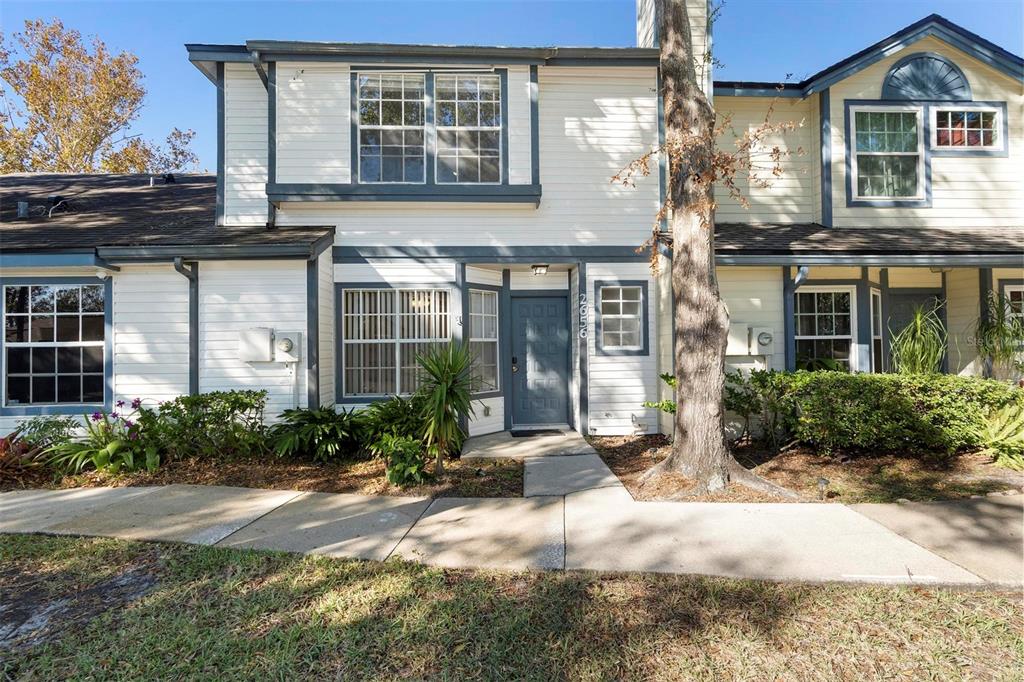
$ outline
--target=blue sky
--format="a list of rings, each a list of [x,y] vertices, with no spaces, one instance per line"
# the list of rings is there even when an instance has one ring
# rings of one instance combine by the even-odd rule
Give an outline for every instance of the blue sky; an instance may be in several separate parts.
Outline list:
[[[99,36],[113,51],[128,50],[138,55],[149,93],[145,109],[133,132],[161,140],[173,126],[197,130],[195,146],[204,168],[214,168],[216,155],[215,88],[187,61],[184,43],[240,43],[247,39],[274,39],[442,43],[497,45],[562,45],[633,46],[635,39],[634,0],[517,0],[455,0],[288,2],[250,0],[191,2],[73,2],[4,0],[0,6],[0,25],[5,33],[19,29],[24,19],[57,17],[84,34]],[[725,65],[715,73],[717,79],[781,81],[790,73],[796,81],[847,56],[930,13],[938,13],[1017,54],[1024,52],[1024,4],[1017,0],[727,0],[715,30],[716,57]]]

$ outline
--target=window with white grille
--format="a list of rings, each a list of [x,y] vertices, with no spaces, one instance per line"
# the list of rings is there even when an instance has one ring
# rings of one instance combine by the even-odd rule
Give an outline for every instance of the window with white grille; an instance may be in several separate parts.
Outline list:
[[[447,342],[450,337],[450,311],[449,291],[440,289],[345,289],[342,296],[342,354],[344,393],[346,397],[399,395],[413,393],[419,386],[419,369],[415,358],[433,345]]]
[[[470,290],[470,331],[469,335],[470,349],[474,356],[473,391],[479,393],[495,391],[499,389],[498,370],[498,292],[479,290]]]
[[[436,177],[438,183],[468,183],[477,184],[501,182],[501,89],[499,76],[438,75],[435,82],[437,145]]]
[[[832,288],[814,288],[805,286],[796,294],[795,317],[795,338],[798,369],[851,369],[851,356],[856,325],[855,314],[855,292],[853,287]]]

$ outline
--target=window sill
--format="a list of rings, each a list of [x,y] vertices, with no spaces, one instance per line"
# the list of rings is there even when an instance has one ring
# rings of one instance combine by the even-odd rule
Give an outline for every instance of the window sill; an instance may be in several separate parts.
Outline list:
[[[514,203],[539,205],[542,192],[540,185],[451,185],[447,184],[421,185],[393,184],[319,184],[297,183],[267,183],[266,192],[271,202],[349,201],[373,202],[378,201],[417,202]]]
[[[847,200],[847,207],[873,207],[877,208],[882,207],[913,207],[924,208],[931,207],[931,201],[929,197],[923,198],[889,199],[875,199],[855,198]]]
[[[100,403],[95,404],[58,404],[36,405],[13,405],[0,407],[0,416],[36,416],[45,415],[84,416],[91,413],[107,411],[108,407]]]

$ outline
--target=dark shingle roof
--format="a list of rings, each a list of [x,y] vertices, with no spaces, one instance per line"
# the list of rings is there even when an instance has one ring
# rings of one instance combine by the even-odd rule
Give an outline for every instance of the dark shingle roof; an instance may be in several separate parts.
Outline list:
[[[716,252],[720,254],[818,254],[851,255],[916,254],[939,255],[951,254],[970,255],[994,255],[1019,254],[1024,265],[1024,227],[976,228],[931,228],[911,227],[889,228],[831,228],[812,223],[796,224],[769,224],[759,225],[726,223],[716,225]]]
[[[42,251],[91,249],[99,247],[156,246],[231,246],[312,243],[332,230],[328,227],[295,227],[268,229],[262,226],[242,227],[219,227],[215,225],[216,177],[210,174],[175,175],[175,183],[167,184],[160,180],[150,187],[150,175],[13,174],[0,177],[0,248],[4,251]],[[17,219],[18,201],[29,201],[29,219]],[[62,197],[63,203],[51,212],[51,197]]]

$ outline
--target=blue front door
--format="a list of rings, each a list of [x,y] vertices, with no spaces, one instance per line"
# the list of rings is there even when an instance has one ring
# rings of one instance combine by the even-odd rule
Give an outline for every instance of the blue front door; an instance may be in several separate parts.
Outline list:
[[[569,337],[568,304],[566,297],[513,297],[512,314],[513,341],[512,410],[513,425],[536,424],[563,424],[568,422],[568,371]]]

